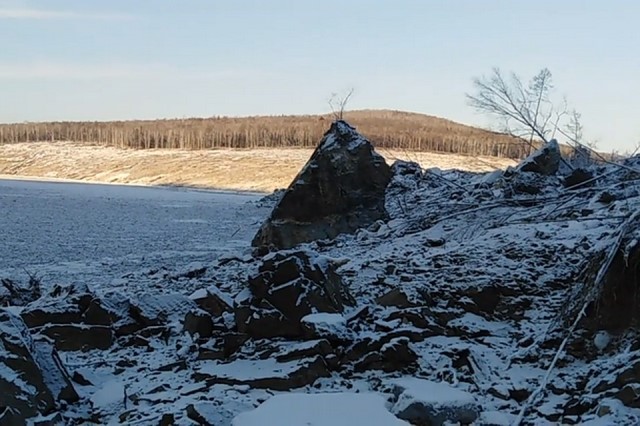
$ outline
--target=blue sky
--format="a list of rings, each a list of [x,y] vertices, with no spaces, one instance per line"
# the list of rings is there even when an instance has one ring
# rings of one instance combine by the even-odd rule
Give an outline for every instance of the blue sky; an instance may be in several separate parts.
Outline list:
[[[325,0],[321,1],[177,0],[42,1],[0,0],[0,122],[55,120],[100,120],[225,115],[290,114],[329,112],[327,100],[332,93],[355,89],[348,108],[385,108],[414,111],[443,117],[470,124],[489,126],[494,122],[466,105],[465,93],[472,90],[472,78],[488,73],[495,66],[528,78],[545,66],[553,72],[558,97],[566,95],[570,104],[582,113],[586,137],[597,140],[600,149],[632,150],[640,139],[640,25],[640,2],[615,0],[516,1],[512,0]]]

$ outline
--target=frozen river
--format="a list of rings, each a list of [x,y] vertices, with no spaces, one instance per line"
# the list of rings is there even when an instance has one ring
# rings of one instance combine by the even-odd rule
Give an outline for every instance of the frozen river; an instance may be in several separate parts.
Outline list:
[[[228,193],[172,188],[9,180],[0,180],[0,277],[23,281],[27,275],[25,271],[40,276],[45,284],[61,282],[89,282],[95,285],[105,285],[131,272],[147,268],[165,267],[169,269],[183,266],[196,262],[207,263],[224,254],[246,252],[249,242],[268,210],[257,206],[261,195]]]

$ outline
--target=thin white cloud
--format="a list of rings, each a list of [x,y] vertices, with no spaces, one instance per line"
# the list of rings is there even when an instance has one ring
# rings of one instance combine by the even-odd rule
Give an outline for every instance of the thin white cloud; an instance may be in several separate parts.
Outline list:
[[[77,19],[100,20],[126,20],[133,19],[131,15],[115,13],[89,13],[70,11],[59,11],[39,9],[13,8],[0,7],[0,19],[9,19],[52,20]]]
[[[231,69],[215,70],[186,69],[164,64],[86,64],[52,63],[45,63],[16,64],[8,63],[0,63],[0,80],[12,80],[16,81],[25,80],[111,80],[134,79],[157,80],[212,80],[224,78],[243,77],[255,77],[257,73],[264,75],[264,73],[251,70],[235,70]]]

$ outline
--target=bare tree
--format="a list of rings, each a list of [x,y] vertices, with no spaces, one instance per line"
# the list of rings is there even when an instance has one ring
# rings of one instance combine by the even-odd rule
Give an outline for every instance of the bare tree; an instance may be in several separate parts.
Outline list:
[[[550,94],[553,88],[552,73],[545,67],[525,85],[520,77],[513,72],[506,78],[498,68],[493,68],[492,72],[488,77],[484,76],[473,80],[475,93],[466,95],[470,105],[480,112],[492,114],[504,121],[505,131],[521,138],[526,138],[531,150],[533,146],[535,137],[547,143],[550,136],[554,134],[566,113],[566,108],[557,108],[550,99]]]
[[[332,94],[328,101],[329,105],[336,120],[343,120],[344,111],[347,104],[354,92],[354,88],[350,88],[346,94],[342,96],[336,93]]]

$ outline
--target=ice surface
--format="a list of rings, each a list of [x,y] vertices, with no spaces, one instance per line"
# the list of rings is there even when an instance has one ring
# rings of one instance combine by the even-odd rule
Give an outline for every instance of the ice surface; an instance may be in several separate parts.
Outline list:
[[[171,274],[173,268],[181,269],[193,262],[205,263],[244,246],[257,230],[260,221],[269,211],[250,202],[260,199],[260,195],[218,192],[164,187],[160,188],[93,184],[0,180],[0,277],[13,279],[18,282],[26,280],[25,270],[44,278],[43,284],[55,283],[88,282],[96,289],[124,285],[130,292],[136,290],[135,285],[148,278],[161,279],[164,274]],[[154,270],[161,266],[168,270],[144,276],[142,270]],[[139,270],[142,277],[133,277]]]
[[[351,426],[355,425],[378,426],[409,425],[407,423],[396,418],[385,408],[385,399],[380,395],[373,393],[339,393],[302,394],[294,393],[276,395],[270,398],[254,410],[238,415],[233,421],[233,426]]]

